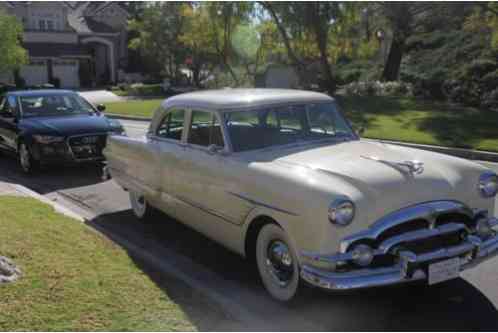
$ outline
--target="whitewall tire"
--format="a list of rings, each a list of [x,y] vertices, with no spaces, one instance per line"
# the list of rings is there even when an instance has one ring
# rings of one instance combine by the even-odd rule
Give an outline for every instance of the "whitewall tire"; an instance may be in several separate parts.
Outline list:
[[[146,199],[143,195],[130,191],[129,190],[129,195],[131,207],[134,214],[137,218],[147,223],[149,219],[152,218],[154,208],[149,205]]]
[[[289,301],[296,295],[299,285],[299,266],[296,254],[287,235],[283,229],[274,224],[268,224],[263,226],[258,235],[256,245],[256,260],[259,273],[265,287],[272,297],[280,301]]]

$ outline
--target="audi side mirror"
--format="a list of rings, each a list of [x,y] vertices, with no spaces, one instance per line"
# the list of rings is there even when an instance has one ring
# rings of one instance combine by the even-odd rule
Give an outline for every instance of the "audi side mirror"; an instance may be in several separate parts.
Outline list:
[[[102,113],[106,110],[106,106],[103,104],[98,104],[96,107],[98,111]]]
[[[217,154],[223,151],[223,147],[213,144],[212,144],[207,147],[209,153],[212,154]]]

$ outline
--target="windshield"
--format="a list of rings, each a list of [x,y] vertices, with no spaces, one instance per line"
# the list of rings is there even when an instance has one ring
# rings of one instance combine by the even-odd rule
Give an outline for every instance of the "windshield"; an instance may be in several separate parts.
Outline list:
[[[224,118],[231,140],[234,152],[260,149],[272,146],[327,139],[348,138],[356,138],[350,126],[337,110],[337,106],[332,103],[321,104],[293,105],[289,106],[271,107],[248,111],[234,111],[224,113]]]
[[[94,113],[94,110],[92,106],[77,94],[69,94],[39,95],[21,96],[20,101],[22,109],[22,117],[34,117],[57,116]]]

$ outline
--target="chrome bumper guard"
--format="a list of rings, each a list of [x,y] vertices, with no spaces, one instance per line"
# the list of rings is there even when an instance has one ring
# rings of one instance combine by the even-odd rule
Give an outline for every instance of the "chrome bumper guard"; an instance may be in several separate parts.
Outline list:
[[[345,290],[384,286],[428,279],[427,268],[429,263],[460,257],[460,271],[468,269],[498,254],[498,219],[490,218],[488,224],[492,227],[493,235],[484,240],[474,234],[470,234],[458,245],[439,249],[418,255],[409,251],[401,251],[397,252],[398,262],[392,266],[377,268],[361,268],[343,272],[334,270],[337,266],[352,259],[352,254],[349,252],[332,255],[321,255],[305,252],[301,252],[302,265],[300,274],[302,279],[314,286],[332,290]],[[449,229],[454,228],[459,224],[453,224],[447,228],[440,228],[431,232],[442,234]],[[385,254],[387,249],[380,245],[378,249],[374,251],[374,255]],[[396,237],[399,239],[406,235],[407,239],[417,238],[414,232]]]

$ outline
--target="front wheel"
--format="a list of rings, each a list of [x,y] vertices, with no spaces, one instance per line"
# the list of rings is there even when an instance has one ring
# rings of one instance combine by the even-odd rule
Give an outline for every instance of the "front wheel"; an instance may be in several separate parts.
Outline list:
[[[23,142],[19,145],[18,153],[19,157],[19,163],[21,167],[21,168],[25,174],[31,174],[35,172],[38,168],[38,163],[33,157],[28,146]]]
[[[150,222],[153,217],[155,211],[154,208],[149,205],[144,195],[138,194],[134,192],[130,191],[129,195],[131,207],[134,214],[137,218],[145,222]]]
[[[290,240],[284,230],[275,224],[266,224],[260,231],[257,238],[256,247],[256,258],[258,270],[265,287],[272,297],[280,301],[289,301],[296,295],[299,285],[299,267],[295,251],[292,247]]]

